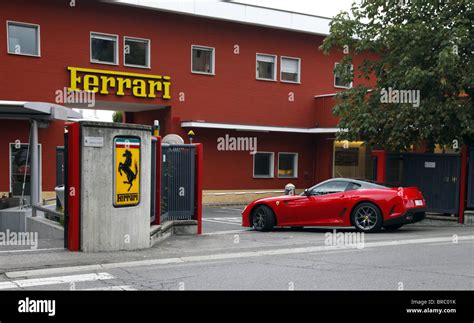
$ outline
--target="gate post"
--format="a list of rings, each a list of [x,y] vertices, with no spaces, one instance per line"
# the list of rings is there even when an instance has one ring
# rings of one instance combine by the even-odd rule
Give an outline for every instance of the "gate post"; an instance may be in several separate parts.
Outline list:
[[[67,174],[65,174],[67,184],[64,191],[67,208],[65,211],[67,214],[65,224],[68,236],[67,239],[67,246],[70,251],[80,251],[80,185],[81,181],[80,162],[81,156],[80,127],[79,123],[74,123],[67,126],[68,131],[67,140],[67,151],[64,152],[67,154]]]
[[[464,144],[461,149],[461,172],[460,176],[461,176],[460,180],[459,213],[458,220],[459,218],[459,223],[463,224],[464,222],[464,216],[466,200],[466,196],[467,176],[467,166],[468,152],[467,145]]]
[[[195,144],[196,148],[196,176],[195,187],[196,219],[198,223],[198,234],[202,234],[202,195],[203,161],[203,145],[199,143]]]
[[[386,178],[386,151],[384,150],[373,150],[372,152],[372,156],[376,158],[378,160],[376,161],[377,167],[376,182],[383,183],[385,182]]]

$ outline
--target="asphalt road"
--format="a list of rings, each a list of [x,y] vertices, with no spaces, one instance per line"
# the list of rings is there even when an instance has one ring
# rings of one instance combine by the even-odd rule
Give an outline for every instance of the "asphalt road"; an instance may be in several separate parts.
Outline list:
[[[143,251],[100,254],[69,253],[64,251],[40,251],[28,255],[14,254],[2,259],[4,273],[0,278],[0,290],[37,289],[47,290],[92,289],[137,290],[349,290],[474,290],[474,227],[423,223],[406,226],[394,233],[385,232],[351,237],[359,239],[349,241],[337,240],[331,228],[311,228],[300,230],[280,229],[267,233],[256,232],[240,226],[240,208],[226,208],[204,209],[203,236],[176,236],[153,248]],[[29,262],[37,271],[22,272]],[[348,234],[354,233],[350,228],[336,231]]]
[[[205,207],[203,210],[203,233],[217,233],[229,231],[239,230],[246,229],[241,226],[241,211],[243,210],[243,206],[230,206],[226,207]]]

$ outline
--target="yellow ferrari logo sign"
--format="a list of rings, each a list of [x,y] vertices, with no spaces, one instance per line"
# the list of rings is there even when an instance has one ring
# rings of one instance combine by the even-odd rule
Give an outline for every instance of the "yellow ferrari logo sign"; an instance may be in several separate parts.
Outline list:
[[[118,207],[138,205],[140,200],[140,139],[133,137],[117,137],[114,139],[115,157],[115,181],[114,206]]]

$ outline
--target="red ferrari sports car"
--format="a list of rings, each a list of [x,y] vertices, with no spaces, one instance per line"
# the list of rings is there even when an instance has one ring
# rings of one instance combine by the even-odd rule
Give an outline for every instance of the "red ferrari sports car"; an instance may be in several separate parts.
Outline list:
[[[270,231],[276,226],[289,226],[293,227],[314,226],[353,226],[360,232],[378,232],[383,228],[387,230],[395,230],[406,224],[421,221],[425,216],[426,205],[422,193],[415,187],[399,187],[393,188],[365,181],[342,178],[336,178],[325,181],[305,190],[301,195],[285,196],[258,199],[246,206],[242,213],[242,226],[247,227],[252,227],[259,231]]]

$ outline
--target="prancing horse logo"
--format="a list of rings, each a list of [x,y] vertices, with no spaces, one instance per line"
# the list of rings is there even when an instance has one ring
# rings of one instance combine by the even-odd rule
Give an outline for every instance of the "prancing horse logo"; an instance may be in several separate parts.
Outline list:
[[[130,185],[128,189],[129,192],[133,185],[133,181],[136,179],[138,172],[138,166],[136,160],[134,165],[135,167],[135,173],[133,172],[131,168],[132,164],[132,154],[129,150],[125,150],[124,154],[121,156],[125,157],[125,161],[119,163],[118,170],[121,176],[123,176],[121,171],[125,172],[125,173],[127,177],[127,181],[122,182],[125,184],[129,184]]]

